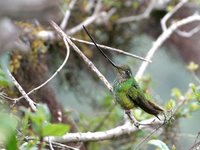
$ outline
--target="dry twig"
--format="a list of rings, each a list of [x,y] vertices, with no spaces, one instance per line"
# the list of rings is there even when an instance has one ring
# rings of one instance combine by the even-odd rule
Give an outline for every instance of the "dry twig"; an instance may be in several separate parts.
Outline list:
[[[113,88],[112,86],[107,80],[101,73],[94,65],[81,51],[70,39],[67,34],[64,33],[61,29],[55,22],[51,21],[51,24],[53,27],[64,40],[65,38],[68,42],[73,48],[77,54],[81,57],[91,70],[95,72],[99,78],[106,86],[111,92],[113,92]]]
[[[33,111],[36,111],[37,109],[35,105],[37,104],[27,95],[29,94],[26,94],[26,93],[21,86],[10,72],[11,71],[7,70],[8,74],[11,79],[13,83],[22,95],[22,97],[24,97],[26,99],[30,106]]]
[[[129,22],[138,21],[148,18],[150,14],[154,8],[156,4],[156,1],[155,0],[151,0],[150,4],[148,6],[143,13],[135,16],[130,16],[121,18],[116,21],[117,24],[120,24]]]
[[[190,16],[179,21],[175,22],[166,29],[157,39],[153,44],[153,45],[149,51],[148,52],[145,58],[148,60],[151,60],[153,56],[160,46],[173,34],[175,30],[176,30],[180,27],[187,24],[192,23],[190,22],[200,21],[200,16],[199,14],[195,14],[191,16]],[[147,62],[143,62],[138,71],[136,75],[136,79],[140,79],[141,78],[149,63]]]
[[[66,40],[64,39],[63,38],[66,48],[66,56],[63,62],[60,66],[55,72],[52,76],[43,83],[37,87],[33,89],[29,92],[26,94],[29,95],[34,92],[38,90],[44,86],[48,83],[60,72],[67,62],[67,61],[69,57],[70,51],[69,46]],[[15,98],[16,101],[18,101],[24,97],[22,96],[23,97]]]
[[[128,56],[144,61],[152,62],[150,61],[152,60],[147,60],[144,58],[139,56],[125,51],[120,49],[114,48],[100,44],[97,44],[99,47],[104,49],[112,51]],[[57,38],[53,31],[48,31],[42,30],[44,31],[40,31],[38,34],[38,38],[42,39],[43,40],[55,40]],[[74,41],[90,45],[94,45],[94,43],[87,41],[76,38],[69,36],[68,37],[73,41]]]
[[[71,2],[69,4],[68,9],[67,9],[64,17],[60,25],[61,29],[65,29],[67,25],[69,18],[71,14],[71,10],[72,10],[77,0],[71,0]]]

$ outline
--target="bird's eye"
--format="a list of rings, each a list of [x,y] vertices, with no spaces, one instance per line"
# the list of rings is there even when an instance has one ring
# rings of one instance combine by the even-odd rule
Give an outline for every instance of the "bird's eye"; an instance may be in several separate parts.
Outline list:
[[[131,76],[131,72],[128,70],[125,71],[125,72],[127,76]]]

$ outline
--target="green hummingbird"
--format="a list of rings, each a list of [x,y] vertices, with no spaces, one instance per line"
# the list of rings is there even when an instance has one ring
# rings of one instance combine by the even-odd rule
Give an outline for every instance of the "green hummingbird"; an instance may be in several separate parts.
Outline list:
[[[125,112],[131,120],[135,125],[137,128],[139,125],[139,124],[136,119],[131,116],[130,111],[131,109],[135,107],[139,107],[146,112],[157,117],[160,120],[158,116],[161,112],[165,112],[163,111],[165,110],[156,104],[148,100],[143,91],[140,87],[132,74],[130,67],[127,65],[117,65],[110,60],[103,51],[96,43],[95,41],[84,26],[83,27],[84,29],[94,44],[97,48],[103,55],[112,65],[115,69],[116,73],[116,79],[113,86],[113,91],[116,101],[125,111]]]

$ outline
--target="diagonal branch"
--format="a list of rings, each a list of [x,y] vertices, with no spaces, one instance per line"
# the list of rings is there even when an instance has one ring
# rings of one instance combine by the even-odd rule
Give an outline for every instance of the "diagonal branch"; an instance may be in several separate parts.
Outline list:
[[[191,30],[186,32],[187,31],[176,30],[176,33],[180,36],[187,38],[189,38],[200,31],[200,25],[197,26]]]
[[[7,70],[8,74],[11,79],[13,83],[17,88],[22,95],[22,97],[24,97],[29,104],[32,110],[34,111],[38,110],[37,109],[35,105],[36,104],[28,95],[23,89],[21,86],[10,72],[11,71]]]
[[[135,16],[130,16],[121,18],[116,21],[117,24],[120,24],[129,22],[140,21],[140,20],[148,18],[150,15],[150,14],[156,5],[156,1],[154,0],[152,0],[149,5],[143,13]]]
[[[68,43],[72,46],[74,50],[83,60],[88,66],[92,71],[96,73],[100,80],[102,80],[102,81],[111,92],[113,92],[113,88],[112,86],[107,80],[101,73],[94,65],[81,51],[70,39],[68,35],[64,33],[61,29],[55,22],[51,21],[51,24],[53,27],[63,39],[66,39]]]
[[[71,0],[71,2],[69,4],[68,9],[67,9],[64,17],[60,25],[61,29],[65,29],[67,25],[69,18],[71,14],[71,10],[72,10],[77,0]]]
[[[162,18],[161,22],[161,26],[163,31],[167,30],[167,27],[166,22],[171,18],[173,14],[177,12],[184,4],[188,2],[188,0],[182,0],[172,9],[173,10],[169,12]]]
[[[193,15],[188,17],[174,23],[161,34],[153,44],[153,45],[149,51],[148,52],[145,58],[150,61],[155,53],[164,42],[173,34],[175,30],[182,26],[193,22],[200,21],[200,16],[199,14],[195,14]],[[136,79],[140,79],[144,73],[144,72],[146,69],[149,63],[147,62],[143,62],[138,71],[136,75]]]
[[[82,30],[82,26],[84,25],[87,26],[93,22],[98,18],[101,17],[105,17],[107,13],[105,12],[99,12],[101,13],[96,13],[86,19],[82,22],[76,26],[68,30],[67,29],[67,34],[70,35],[72,35],[81,30]]]

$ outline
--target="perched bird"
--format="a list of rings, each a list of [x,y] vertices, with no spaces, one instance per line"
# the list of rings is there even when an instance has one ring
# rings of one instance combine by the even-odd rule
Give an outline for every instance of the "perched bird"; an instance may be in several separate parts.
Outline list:
[[[139,125],[139,124],[136,119],[132,116],[131,117],[130,109],[134,108],[135,107],[139,107],[146,112],[157,117],[160,120],[158,116],[161,112],[165,112],[163,111],[165,110],[156,104],[148,100],[143,91],[139,86],[137,82],[132,74],[130,67],[127,65],[117,65],[110,60],[103,51],[96,43],[87,30],[83,25],[83,27],[84,29],[90,38],[97,48],[110,63],[115,67],[116,73],[116,79],[113,86],[114,91],[114,95],[117,102],[125,111],[125,112],[131,120],[135,125],[137,128]]]

